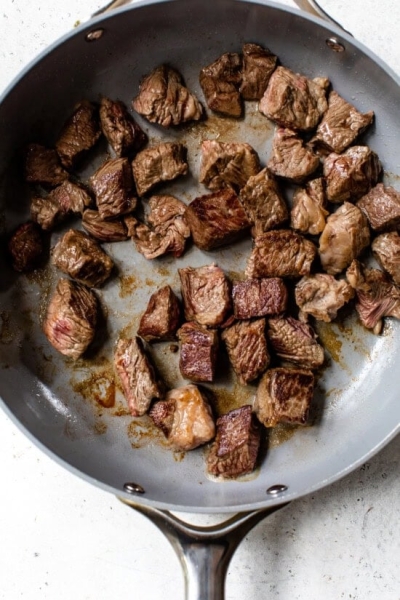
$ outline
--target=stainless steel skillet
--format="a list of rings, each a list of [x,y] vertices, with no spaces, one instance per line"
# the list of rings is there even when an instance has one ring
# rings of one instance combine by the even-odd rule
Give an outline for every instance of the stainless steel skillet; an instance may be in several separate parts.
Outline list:
[[[21,422],[51,450],[72,465],[121,495],[124,482],[135,481],[144,487],[143,504],[199,511],[245,510],[276,505],[326,484],[355,467],[393,434],[399,420],[395,407],[395,379],[390,380],[390,361],[395,361],[398,349],[395,331],[381,340],[365,336],[355,327],[353,340],[344,339],[347,345],[355,341],[358,350],[347,349],[336,367],[322,384],[327,392],[333,388],[321,423],[313,430],[299,433],[283,445],[271,451],[259,476],[252,482],[217,485],[204,479],[198,486],[199,473],[203,477],[201,456],[186,459],[179,465],[164,451],[149,447],[138,449],[133,455],[126,433],[126,419],[104,415],[100,421],[107,424],[107,431],[95,440],[83,439],[98,422],[92,406],[83,407],[80,395],[69,398],[71,370],[55,357],[45,363],[43,355],[50,357],[38,327],[26,328],[29,315],[41,294],[41,286],[33,282],[25,283],[11,281],[5,280],[4,308],[9,311],[16,327],[15,339],[5,348],[3,361],[9,368],[4,373],[5,389],[2,394]],[[74,36],[75,48],[66,48],[68,58],[46,56],[15,89],[2,105],[4,121],[13,124],[3,137],[4,156],[8,159],[25,139],[32,139],[32,131],[50,139],[75,100],[86,94],[93,97],[102,91],[129,100],[140,75],[165,55],[169,40],[172,59],[184,72],[188,81],[196,81],[185,68],[188,46],[196,43],[195,30],[201,22],[199,16],[193,17],[196,6],[185,3],[173,18],[169,7],[166,29],[186,10],[179,32],[182,36],[190,16],[197,24],[186,32],[186,46],[182,39],[176,40],[176,30],[156,39],[162,46],[158,56],[138,57],[136,74],[125,91],[127,67],[133,67],[133,51],[123,59],[122,77],[115,73],[115,57],[118,45],[114,37],[103,50],[95,48],[113,34],[113,17],[105,22],[105,34],[99,41],[90,45]],[[212,25],[218,35],[218,9],[225,37],[211,43],[200,63],[221,51],[240,46],[240,41],[250,38],[266,43],[278,53],[284,63],[310,74],[324,73],[332,77],[336,89],[356,101],[361,108],[373,107],[378,115],[377,130],[370,142],[381,156],[388,171],[397,172],[389,164],[394,151],[386,150],[385,130],[396,133],[394,115],[390,111],[390,86],[382,87],[386,77],[379,79],[379,66],[372,63],[377,72],[368,72],[373,84],[365,82],[367,56],[358,54],[344,36],[349,57],[334,55],[326,48],[324,36],[332,31],[286,11],[268,8],[269,30],[261,21],[259,8],[235,5],[233,18],[240,20],[242,26],[229,37],[230,22],[226,20],[225,3],[212,8]],[[8,189],[6,216],[8,226],[21,219],[22,211],[16,209],[12,199],[20,190],[11,179]],[[286,36],[285,43],[278,43],[277,26],[286,31],[298,21],[303,28],[298,36]],[[288,485],[288,490],[276,499],[265,495],[266,489],[277,483]],[[122,55],[127,46],[128,25],[124,28],[115,15]],[[122,256],[115,255],[125,268],[137,268],[131,252],[121,250]],[[156,8],[152,5],[150,21],[157,37],[163,30],[159,24],[166,19],[153,20]],[[342,71],[343,64],[353,67],[351,81],[346,81]],[[105,304],[109,304],[115,290],[112,286],[104,291]],[[379,390],[370,402],[364,398],[372,387]],[[142,463],[147,460],[142,472],[133,462],[139,454]],[[151,45],[135,37],[141,51]],[[22,85],[24,93],[23,108],[17,97]],[[298,43],[289,51],[287,39],[293,39]],[[65,77],[65,82],[53,80],[60,71]],[[196,48],[203,52],[204,32]],[[77,87],[73,91],[64,85],[72,80]],[[197,52],[190,61],[197,71]],[[122,317],[114,314],[115,331]],[[136,294],[131,300],[136,306],[142,298]],[[20,399],[16,403],[12,396],[20,389]],[[295,58],[300,46],[306,55]],[[116,300],[126,312],[118,291]],[[382,390],[388,390],[388,396],[381,402]],[[158,480],[155,465],[163,472]],[[113,53],[114,67],[110,63],[110,48]],[[259,139],[260,148],[269,140]],[[162,265],[172,273],[173,265]],[[37,98],[37,89],[43,90],[41,98]],[[392,103],[397,103],[393,86]],[[123,12],[126,22],[131,11]],[[322,56],[314,56],[318,46]],[[15,314],[14,303],[22,314]],[[188,480],[187,487],[181,484],[182,479]],[[303,40],[312,40],[309,48]],[[357,69],[362,80],[355,79]],[[229,260],[224,255],[217,260]],[[8,169],[7,179],[13,175]]]

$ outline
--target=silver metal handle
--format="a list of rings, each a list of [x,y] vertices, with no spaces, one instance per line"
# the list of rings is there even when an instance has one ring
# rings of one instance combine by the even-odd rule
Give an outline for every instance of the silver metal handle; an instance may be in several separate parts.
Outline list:
[[[108,12],[112,10],[123,6],[130,3],[132,1],[130,0],[113,0],[103,7],[99,9],[94,13],[93,12],[92,17],[98,16]]]
[[[319,4],[316,0],[293,0],[297,5],[300,9],[314,16],[318,16],[340,28],[341,30],[350,35],[353,35],[348,31],[338,22],[331,17]]]

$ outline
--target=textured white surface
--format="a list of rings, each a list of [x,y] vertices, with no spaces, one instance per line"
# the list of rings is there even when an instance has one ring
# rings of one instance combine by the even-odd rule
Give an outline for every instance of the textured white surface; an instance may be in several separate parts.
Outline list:
[[[180,573],[178,561],[168,543],[151,523],[107,494],[90,486],[64,470],[35,448],[4,415],[0,413],[1,494],[0,527],[0,598],[10,600],[18,598],[52,600],[102,600],[127,597],[149,600],[164,598],[183,599],[183,579]],[[231,563],[227,581],[226,599],[266,598],[286,600],[337,600],[343,598],[363,600],[400,600],[400,575],[398,566],[400,554],[400,479],[399,474],[400,436],[369,463],[343,480],[311,496],[294,502],[257,526],[241,544]],[[103,3],[93,0],[69,0],[68,5],[48,0],[33,4],[22,0],[2,0],[0,8],[0,92],[24,65],[49,44],[97,9]],[[395,0],[354,0],[350,1],[321,0],[323,7],[400,74],[400,4]]]

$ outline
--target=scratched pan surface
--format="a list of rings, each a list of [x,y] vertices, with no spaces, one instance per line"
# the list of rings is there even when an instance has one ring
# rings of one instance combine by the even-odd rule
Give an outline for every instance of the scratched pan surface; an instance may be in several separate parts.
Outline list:
[[[135,481],[146,490],[140,502],[179,510],[218,512],[250,509],[289,500],[331,483],[363,462],[397,434],[400,422],[398,367],[400,356],[400,333],[397,323],[389,322],[380,338],[362,330],[353,316],[347,316],[342,323],[318,329],[327,350],[328,367],[317,381],[314,426],[272,434],[258,471],[248,480],[219,483],[206,478],[202,449],[182,456],[170,452],[145,419],[130,418],[119,388],[114,389],[111,362],[113,346],[120,332],[135,334],[139,316],[153,290],[168,283],[179,292],[178,267],[217,263],[235,278],[243,273],[251,241],[240,242],[217,252],[204,253],[192,248],[179,260],[168,258],[147,262],[129,241],[105,246],[115,261],[118,273],[98,293],[106,318],[100,340],[87,357],[74,363],[57,354],[47,343],[39,324],[58,275],[49,268],[30,276],[15,276],[1,253],[1,288],[0,391],[5,408],[30,437],[65,466],[111,492],[124,496],[123,483]],[[398,118],[399,86],[394,75],[357,42],[344,38],[345,53],[333,53],[325,43],[333,30],[319,22],[275,5],[219,0],[209,3],[189,0],[159,3],[141,2],[76,30],[42,55],[11,86],[0,105],[0,179],[2,239],[28,215],[29,194],[21,180],[19,151],[29,140],[52,144],[75,102],[83,98],[98,99],[101,93],[131,103],[141,77],[163,61],[180,69],[188,85],[202,98],[198,82],[198,70],[226,51],[239,51],[244,40],[268,45],[286,66],[310,76],[329,76],[335,89],[360,109],[376,111],[376,124],[365,139],[379,155],[386,171],[386,181],[398,187],[400,123]],[[209,121],[173,132],[143,125],[153,139],[181,139],[188,145],[191,176],[161,189],[188,202],[205,189],[197,184],[200,140],[213,137],[223,141],[247,141],[255,147],[264,165],[270,149],[273,126],[256,112],[256,104],[247,104],[245,121],[220,120],[211,115]],[[255,388],[240,388],[220,365],[215,386],[217,409],[221,411],[252,401]],[[183,385],[171,343],[153,347],[154,359],[169,386]],[[104,146],[80,174],[85,180],[106,155]],[[276,499],[268,497],[265,490],[275,484],[285,484],[288,490]],[[104,27],[104,34],[97,42],[85,42],[85,34],[95,27]],[[61,232],[52,236],[53,245]]]

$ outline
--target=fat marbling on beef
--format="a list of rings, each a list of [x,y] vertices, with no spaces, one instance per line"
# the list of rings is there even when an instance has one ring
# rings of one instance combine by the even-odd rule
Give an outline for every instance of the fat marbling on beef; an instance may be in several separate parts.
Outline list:
[[[373,188],[357,202],[357,206],[361,209],[366,216],[372,229],[378,232],[400,228],[400,192],[391,186],[384,186],[381,182]]]
[[[396,231],[381,234],[375,238],[372,244],[372,250],[375,257],[382,267],[386,271],[390,274],[394,282],[398,285],[400,285],[400,234]]]
[[[295,364],[300,367],[312,369],[321,367],[324,362],[324,349],[317,341],[317,336],[311,326],[292,317],[279,316],[270,318],[268,324],[267,336],[271,346],[277,355],[282,359]]]
[[[180,358],[179,365],[180,371],[183,377],[197,382],[212,382],[214,378],[216,366],[218,346],[219,344],[217,331],[208,329],[195,322],[189,322],[183,324],[177,333],[180,343]]]
[[[330,214],[326,209],[326,198],[324,189],[323,178],[317,178],[306,183],[305,188],[300,188],[295,191],[293,198],[293,203],[291,211],[291,227],[303,234],[316,235],[322,232],[326,224],[326,217]]]
[[[240,92],[244,100],[260,100],[265,91],[271,76],[277,65],[277,57],[268,49],[253,43],[247,43],[242,46],[243,60],[242,81],[240,87]]]
[[[92,237],[101,242],[118,242],[128,240],[128,231],[126,225],[122,219],[118,219],[108,220],[102,219],[99,212],[95,210],[88,209],[83,212],[82,219],[82,226]]]
[[[201,70],[199,80],[208,106],[211,110],[227,116],[238,117],[242,116],[243,105],[239,89],[242,79],[242,57],[236,53],[225,53],[212,63]]]
[[[240,319],[249,319],[255,317],[262,317],[268,315],[276,315],[285,311],[288,303],[288,290],[282,278],[275,277],[269,278],[258,278],[235,282],[233,285],[232,294],[233,310],[235,318]]]
[[[99,113],[101,128],[110,145],[118,158],[129,154],[138,152],[147,143],[147,136],[128,112],[125,105],[120,101],[114,101],[104,96],[101,100]]]
[[[224,187],[231,187],[238,191],[245,185],[249,177],[256,175],[261,169],[258,155],[252,147],[246,143],[231,142],[227,143],[207,139],[202,142],[201,148],[202,154],[199,181],[207,186],[210,190],[218,190]]]
[[[78,166],[81,160],[100,138],[101,132],[97,105],[86,100],[83,100],[75,105],[73,112],[64,125],[56,144],[56,149],[63,165],[68,169],[72,169]]]
[[[35,184],[40,184],[47,187],[54,187],[60,184],[69,177],[68,172],[62,166],[56,150],[48,148],[42,145],[35,143],[30,143],[26,149],[25,166],[25,178],[28,183]]]
[[[137,191],[140,197],[148,192],[156,185],[162,182],[171,181],[188,172],[188,165],[186,156],[187,152],[185,146],[179,143],[165,142],[145,149],[138,153],[132,162],[132,169]]]
[[[336,318],[338,310],[354,297],[354,291],[348,283],[344,280],[337,280],[331,275],[323,273],[318,273],[314,275],[304,276],[297,284],[295,288],[295,300],[303,315],[310,315],[319,320],[330,322]]]
[[[287,179],[296,183],[300,183],[316,171],[320,164],[320,159],[312,150],[305,145],[303,141],[295,131],[287,128],[278,128],[275,132],[272,148],[272,154],[267,164],[269,170],[275,175]]]
[[[324,162],[323,172],[326,180],[326,194],[329,201],[335,203],[339,203],[345,201],[353,201],[359,198],[368,192],[377,182],[382,169],[378,156],[367,146],[352,146],[341,154],[332,153],[327,156]]]
[[[270,360],[265,333],[265,319],[257,319],[249,321],[238,321],[222,331],[221,338],[225,343],[229,358],[240,383],[244,385],[258,378],[265,370],[268,367]]]
[[[27,222],[17,227],[11,236],[8,243],[8,249],[14,270],[21,272],[28,272],[32,271],[41,264],[45,248],[44,243],[43,235],[37,224],[31,222]]]
[[[144,313],[141,317],[137,334],[148,342],[164,341],[175,339],[180,320],[180,307],[178,299],[168,284],[152,294]]]

